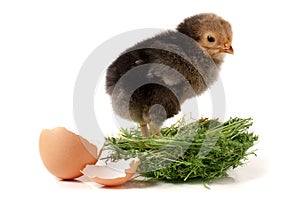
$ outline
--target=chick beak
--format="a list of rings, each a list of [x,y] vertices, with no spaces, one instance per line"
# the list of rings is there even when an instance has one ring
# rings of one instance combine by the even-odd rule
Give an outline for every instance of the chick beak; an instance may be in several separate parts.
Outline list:
[[[224,44],[224,47],[220,49],[220,52],[229,53],[230,54],[234,54],[234,51],[231,45],[231,43],[232,42],[228,41]]]

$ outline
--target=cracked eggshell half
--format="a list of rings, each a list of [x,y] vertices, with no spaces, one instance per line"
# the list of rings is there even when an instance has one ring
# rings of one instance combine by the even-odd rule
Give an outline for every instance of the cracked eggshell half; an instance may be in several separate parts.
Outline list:
[[[88,165],[82,170],[81,171],[87,178],[99,184],[112,187],[113,186],[117,186],[121,185],[125,183],[131,179],[135,173],[141,161],[137,160],[133,160],[129,163],[129,167],[124,168],[124,160],[121,166],[115,167],[111,165]]]
[[[93,164],[97,163],[98,159],[100,153],[97,152],[97,147],[85,139],[78,135],[70,131],[63,127],[57,127],[53,129],[42,129],[39,140],[39,148],[40,156],[44,165],[49,172],[55,176],[61,179],[73,179],[82,176],[81,170],[88,164]]]

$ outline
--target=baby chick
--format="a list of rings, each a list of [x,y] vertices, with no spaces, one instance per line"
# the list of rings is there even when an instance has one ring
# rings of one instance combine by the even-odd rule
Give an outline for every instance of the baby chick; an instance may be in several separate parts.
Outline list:
[[[106,91],[111,96],[112,106],[115,113],[124,118],[132,120],[140,124],[142,135],[149,138],[148,126],[154,135],[160,135],[160,128],[165,120],[179,113],[181,105],[186,99],[194,97],[204,92],[217,78],[225,53],[233,54],[233,49],[231,45],[232,39],[232,32],[231,25],[226,21],[217,15],[210,13],[203,13],[187,18],[177,26],[177,31],[166,31],[155,36],[138,43],[124,52],[108,67],[106,77]]]

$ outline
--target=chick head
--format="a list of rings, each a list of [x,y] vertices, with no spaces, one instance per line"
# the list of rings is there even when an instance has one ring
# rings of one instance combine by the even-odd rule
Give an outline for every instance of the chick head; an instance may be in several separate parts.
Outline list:
[[[201,47],[205,49],[212,59],[222,61],[224,57],[224,53],[234,54],[233,49],[231,45],[232,41],[232,29],[230,23],[218,16],[214,14],[210,13],[203,13],[205,14],[200,14],[187,18],[181,23],[178,25],[177,30],[182,33],[192,38],[198,42]]]

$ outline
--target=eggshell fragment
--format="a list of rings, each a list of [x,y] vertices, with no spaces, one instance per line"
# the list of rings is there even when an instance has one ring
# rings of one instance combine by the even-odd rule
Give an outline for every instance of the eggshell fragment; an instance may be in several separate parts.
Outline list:
[[[86,140],[80,136],[62,127],[58,127],[50,130],[46,129],[42,130],[39,141],[39,149],[41,158],[43,163],[49,172],[55,176],[62,179],[73,179],[82,176],[80,170],[84,168],[87,164],[95,164],[98,160],[97,147]]]
[[[87,178],[99,184],[112,187],[113,186],[118,186],[123,184],[130,180],[135,173],[140,163],[140,161],[133,160],[130,164],[130,168],[124,170],[120,170],[104,165],[103,166],[97,165],[88,165],[82,170],[81,171]]]

